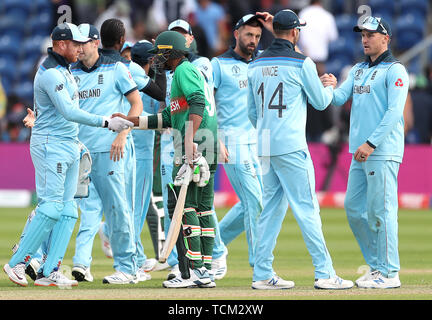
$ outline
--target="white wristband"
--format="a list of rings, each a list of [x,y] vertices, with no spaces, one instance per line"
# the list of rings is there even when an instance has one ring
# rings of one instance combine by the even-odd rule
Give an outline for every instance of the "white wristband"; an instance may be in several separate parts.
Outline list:
[[[157,128],[158,130],[163,129],[163,122],[162,113],[157,113]]]
[[[139,116],[139,124],[138,129],[145,130],[149,129],[148,128],[148,116]]]

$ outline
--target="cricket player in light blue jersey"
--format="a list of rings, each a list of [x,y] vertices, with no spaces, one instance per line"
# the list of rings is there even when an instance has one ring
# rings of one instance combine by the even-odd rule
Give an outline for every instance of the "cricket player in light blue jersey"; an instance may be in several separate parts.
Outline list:
[[[78,56],[82,51],[82,45],[90,39],[83,36],[75,25],[69,23],[65,23],[54,28],[51,37],[53,41],[53,47],[48,49],[48,56],[39,68],[34,81],[34,116],[32,135],[30,145],[31,154],[35,169],[36,190],[38,199],[38,205],[35,210],[35,214],[27,228],[17,250],[3,269],[8,275],[10,280],[22,286],[27,286],[27,281],[25,277],[25,264],[29,262],[34,253],[40,248],[42,242],[50,237],[47,257],[36,278],[35,285],[40,286],[76,286],[77,282],[66,277],[59,270],[78,216],[77,206],[73,198],[77,190],[78,175],[79,167],[78,126],[76,122],[93,127],[107,127],[118,132],[129,127],[127,123],[119,123],[105,116],[88,113],[79,108],[77,85],[70,71],[70,64],[76,61]]]
[[[116,284],[137,283],[137,259],[134,232],[133,213],[130,209],[126,192],[126,177],[125,163],[128,159],[127,154],[134,149],[124,148],[124,141],[129,136],[127,130],[117,135],[113,133],[107,133],[96,128],[80,126],[79,138],[90,151],[92,163],[91,179],[89,197],[79,201],[81,212],[81,222],[76,241],[76,251],[73,259],[74,267],[72,271],[74,276],[78,280],[84,280],[90,266],[92,245],[94,236],[98,230],[101,209],[94,203],[101,204],[107,223],[109,237],[113,254],[115,273],[103,279],[103,283]],[[78,85],[80,104],[81,109],[101,115],[110,115],[119,110],[124,111],[125,100],[131,105],[128,114],[141,115],[143,107],[140,95],[129,71],[125,65],[106,56],[99,54],[98,49],[100,43],[98,30],[94,26],[87,24],[83,24],[78,27],[82,33],[92,40],[83,45],[83,52],[79,57],[79,61],[72,69],[72,73]],[[89,274],[87,280],[92,280]]]
[[[92,192],[93,184],[90,184],[90,198],[81,201],[84,207],[80,207],[82,212],[91,212],[85,216],[89,218],[77,235],[76,252],[77,259],[74,263],[73,275],[77,277],[76,279],[90,281],[92,277],[88,268],[91,261],[91,250],[94,237],[98,229],[101,236],[104,251],[106,255],[111,257],[113,253],[112,246],[120,244],[114,244],[110,238],[111,230],[114,226],[109,225],[108,220],[101,225],[103,210],[103,204],[98,193]],[[123,47],[125,32],[123,23],[116,19],[108,19],[102,25],[100,35],[103,47],[99,52],[101,59],[109,59],[115,64],[120,63],[126,67],[131,80],[135,82],[138,90],[149,94],[160,99],[164,99],[165,88],[161,89],[147,76],[142,68],[134,62],[124,59],[120,54],[119,50]],[[136,183],[136,163],[134,143],[130,130],[125,130],[112,141],[110,152],[111,160],[122,162],[124,175],[124,187],[126,194],[125,204],[128,208],[130,222],[133,221]],[[124,272],[123,276],[104,277],[104,283],[129,283],[129,272]],[[137,264],[136,269],[136,281],[143,281],[149,279]],[[120,102],[122,112],[129,113],[131,106],[128,100],[123,98]],[[122,247],[124,252],[136,252],[136,244],[134,240],[130,248]],[[114,267],[118,272],[121,267],[114,256]],[[98,77],[97,82],[107,82],[96,73],[92,77]],[[166,77],[159,77],[160,82],[164,82]],[[88,24],[81,27],[88,29]],[[141,98],[137,92],[141,103]],[[104,164],[99,164],[103,168]],[[92,167],[96,166],[95,162]]]
[[[353,154],[347,186],[345,205],[348,221],[366,262],[370,268],[369,272],[358,279],[356,285],[362,288],[395,288],[401,285],[398,274],[400,267],[398,248],[398,198],[397,179],[399,167],[402,161],[404,149],[404,124],[403,113],[408,93],[409,79],[405,67],[393,57],[388,48],[392,33],[390,26],[383,18],[367,17],[359,25],[354,27],[354,32],[360,32],[367,61],[356,64],[351,70],[347,79],[334,91],[332,104],[340,106],[352,97],[349,138],[349,152]],[[322,79],[324,83],[331,81],[331,75],[325,75]]]
[[[138,269],[141,277],[151,278],[149,272],[156,266],[157,260],[153,259],[147,259],[141,239],[141,234],[147,215],[150,203],[153,184],[153,153],[155,132],[152,130],[133,130],[132,134],[134,142],[136,154],[136,182],[135,205],[134,219],[135,233],[135,241],[137,248]],[[146,40],[140,40],[131,47],[131,55],[132,61],[138,64],[149,76],[152,54],[147,51],[153,48],[153,44]],[[141,98],[143,102],[143,111],[142,116],[145,116],[158,113],[160,105],[158,101],[141,92]]]
[[[262,209],[262,196],[261,167],[257,156],[256,141],[256,130],[246,116],[248,114],[247,99],[248,92],[247,81],[248,64],[255,58],[255,54],[262,32],[262,26],[256,15],[248,14],[240,19],[235,26],[234,36],[237,44],[221,55],[212,59],[215,91],[215,98],[220,137],[227,149],[229,157],[229,162],[223,165],[230,182],[240,201],[227,213],[219,223],[221,238],[226,246],[245,230],[248,247],[249,264],[253,267],[254,263],[254,250],[256,242],[256,224]]]
[[[318,110],[323,110],[331,103],[334,89],[330,86],[324,88],[318,76],[315,65],[311,59],[295,51],[300,32],[299,28],[305,25],[293,11],[286,9],[279,12],[273,17],[267,13],[260,21],[265,25],[272,24],[275,40],[259,57],[248,65],[248,94],[249,118],[258,132],[258,152],[263,173],[263,209],[257,224],[257,235],[252,287],[254,289],[286,289],[294,287],[294,282],[285,280],[276,275],[272,267],[273,259],[273,252],[280,229],[289,204],[298,223],[315,269],[315,280],[314,287],[318,289],[349,289],[354,284],[337,276],[322,233],[319,204],[315,192],[314,168],[306,141],[305,132],[307,107],[306,100]]]

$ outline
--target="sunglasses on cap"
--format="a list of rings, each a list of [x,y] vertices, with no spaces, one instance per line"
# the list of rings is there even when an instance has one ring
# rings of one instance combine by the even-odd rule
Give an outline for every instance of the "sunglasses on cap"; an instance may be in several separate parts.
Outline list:
[[[375,31],[388,35],[388,31],[387,30],[381,22],[381,18],[377,18],[370,16],[366,18],[365,18],[361,25],[362,26],[358,29],[364,29],[370,31]],[[381,30],[378,29],[381,27]]]

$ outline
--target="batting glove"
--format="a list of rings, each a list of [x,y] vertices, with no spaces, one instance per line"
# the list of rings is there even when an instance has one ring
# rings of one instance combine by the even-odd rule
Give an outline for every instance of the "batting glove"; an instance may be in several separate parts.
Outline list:
[[[184,163],[181,167],[176,176],[174,180],[174,185],[176,186],[189,185],[190,181],[192,181],[192,174],[193,176],[192,168],[186,163]]]
[[[197,153],[195,158],[193,161],[193,174],[192,181],[196,183],[198,187],[203,187],[207,185],[209,181],[210,177],[210,173],[208,164],[205,158],[203,157],[201,153]]]
[[[127,120],[120,117],[118,117],[112,118],[104,117],[103,126],[104,127],[109,129],[118,133],[129,128],[133,128],[134,126],[135,125],[131,122]]]

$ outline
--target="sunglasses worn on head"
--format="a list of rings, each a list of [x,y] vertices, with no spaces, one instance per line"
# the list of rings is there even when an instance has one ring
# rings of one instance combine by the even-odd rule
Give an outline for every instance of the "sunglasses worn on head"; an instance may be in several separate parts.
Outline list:
[[[360,26],[364,29],[372,31],[377,31],[379,27],[379,25],[387,36],[388,32],[381,22],[381,18],[377,18],[373,17],[369,16],[371,17],[368,17],[362,22],[362,26]]]

